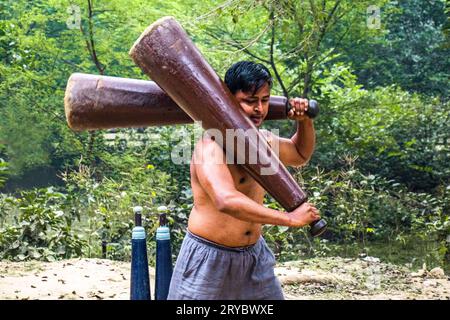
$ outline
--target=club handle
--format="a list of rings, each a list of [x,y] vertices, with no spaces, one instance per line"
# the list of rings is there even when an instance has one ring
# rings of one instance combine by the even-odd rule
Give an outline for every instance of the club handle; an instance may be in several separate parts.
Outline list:
[[[319,105],[317,101],[312,99],[311,99],[309,100],[308,101],[308,109],[306,112],[306,114],[309,118],[314,119],[319,113]],[[288,100],[286,104],[286,113],[287,115],[291,108],[291,106],[288,101],[290,100]]]
[[[166,226],[167,224],[167,218],[166,213],[159,213],[159,225],[162,226]]]
[[[135,225],[136,226],[142,226],[142,212],[143,208],[141,206],[137,206],[133,208],[134,213]]]
[[[319,236],[325,232],[327,228],[327,223],[324,219],[320,219],[315,221],[310,224],[310,229],[309,231],[312,237],[316,237]]]
[[[310,99],[308,103],[308,109],[306,112],[306,116],[307,114],[309,118],[314,119],[319,113],[319,106],[317,101]]]

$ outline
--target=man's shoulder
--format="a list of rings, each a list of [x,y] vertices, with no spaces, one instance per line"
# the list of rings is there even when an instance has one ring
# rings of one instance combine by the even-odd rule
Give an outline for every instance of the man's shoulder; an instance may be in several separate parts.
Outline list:
[[[200,155],[200,154],[204,155],[207,154],[209,155],[214,154],[214,156],[218,156],[221,157],[225,154],[223,150],[217,142],[212,139],[208,137],[203,137],[198,140],[195,145],[194,150],[194,154]]]
[[[202,147],[215,148],[219,148],[222,150],[220,147],[220,145],[213,139],[215,138],[207,137],[208,136],[200,138],[195,144],[195,147]]]

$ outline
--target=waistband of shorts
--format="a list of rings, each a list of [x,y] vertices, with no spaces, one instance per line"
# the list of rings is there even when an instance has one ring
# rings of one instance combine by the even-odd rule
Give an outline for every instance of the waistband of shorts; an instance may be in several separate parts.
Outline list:
[[[188,230],[187,229],[186,237],[193,240],[208,246],[223,250],[234,252],[245,252],[250,250],[256,246],[259,242],[261,238],[254,244],[248,246],[240,247],[230,247],[219,244],[194,234]]]

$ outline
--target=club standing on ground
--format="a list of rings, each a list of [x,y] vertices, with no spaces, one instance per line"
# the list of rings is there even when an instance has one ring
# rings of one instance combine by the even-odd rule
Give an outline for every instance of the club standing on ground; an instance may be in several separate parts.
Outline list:
[[[135,216],[135,226],[132,232],[132,247],[131,270],[130,300],[151,300],[148,263],[146,239],[145,229],[142,226],[142,207],[137,206],[133,209]]]
[[[168,226],[166,214],[167,208],[163,206],[158,208],[159,220],[159,226],[156,233],[156,265],[155,288],[155,300],[167,300],[173,268],[172,261],[171,251],[170,230]]]

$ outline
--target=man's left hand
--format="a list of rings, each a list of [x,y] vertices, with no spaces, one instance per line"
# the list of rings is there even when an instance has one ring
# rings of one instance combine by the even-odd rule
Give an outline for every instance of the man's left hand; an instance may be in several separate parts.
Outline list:
[[[302,121],[309,118],[306,114],[307,109],[308,111],[308,101],[309,100],[297,97],[296,98],[290,99],[289,102],[291,108],[288,113],[288,118],[293,120]]]

